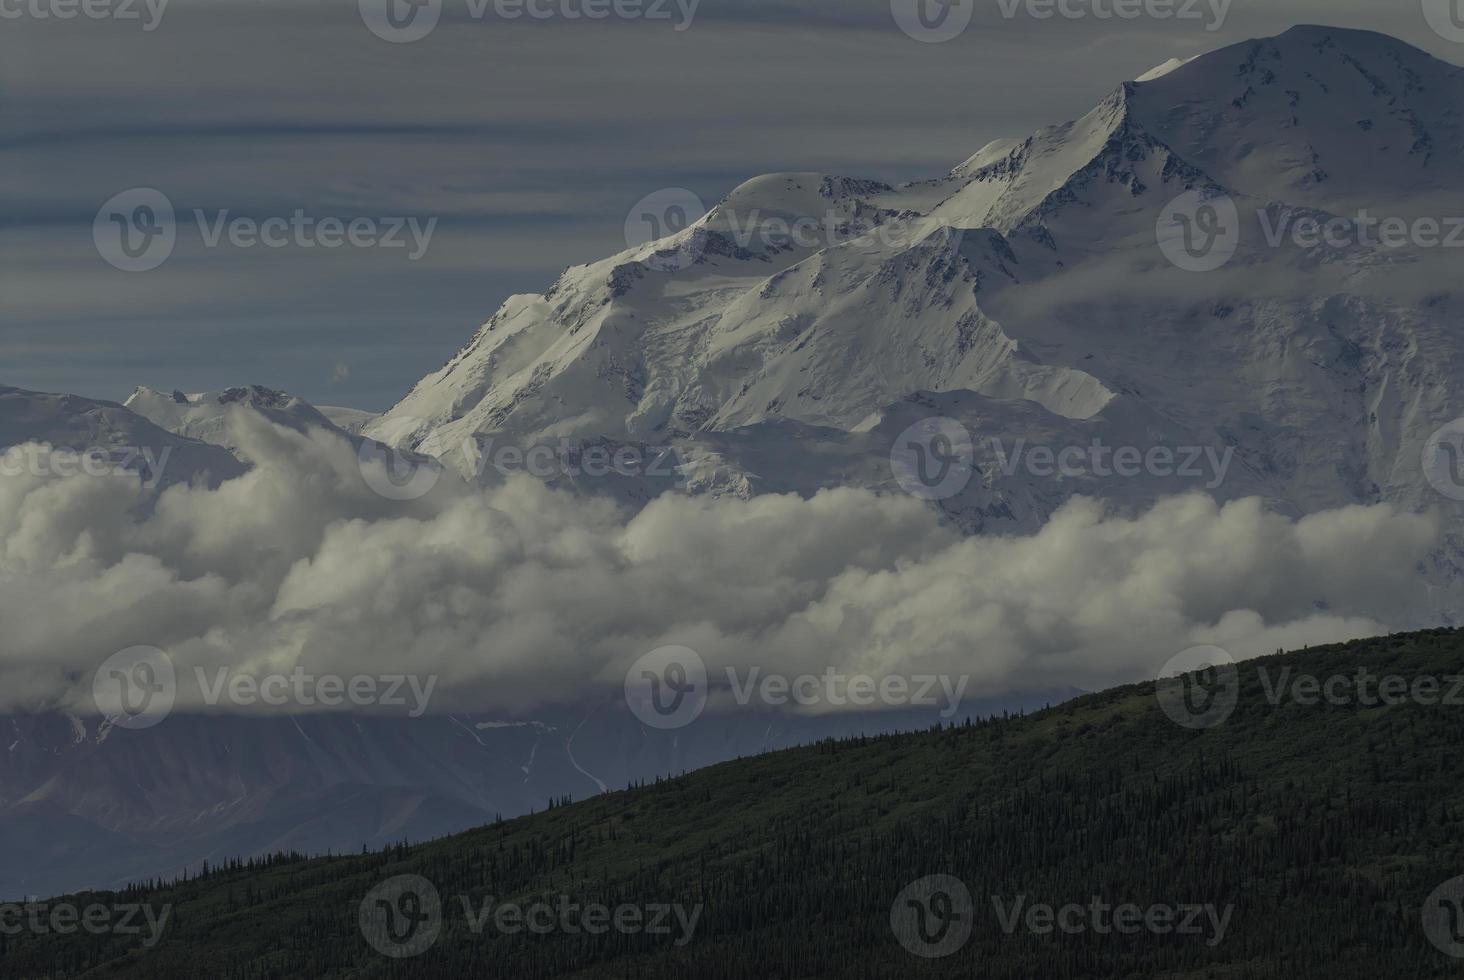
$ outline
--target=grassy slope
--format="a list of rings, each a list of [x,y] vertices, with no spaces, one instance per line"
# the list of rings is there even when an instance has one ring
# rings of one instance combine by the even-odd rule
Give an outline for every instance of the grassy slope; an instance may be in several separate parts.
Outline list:
[[[1464,673],[1464,632],[1436,631],[1313,650],[1243,665],[1240,705],[1228,722],[1211,731],[1187,732],[1162,715],[1150,684],[1107,691],[1027,718],[951,730],[810,747],[744,760],[386,854],[284,863],[264,870],[221,872],[130,899],[174,904],[173,922],[154,950],[126,937],[1,936],[0,976],[249,977],[907,977],[1415,977],[1459,975],[1464,967],[1431,947],[1419,926],[1419,906],[1435,885],[1464,871],[1464,707],[1407,705],[1371,708],[1268,704],[1255,668],[1412,675]],[[561,893],[582,901],[705,904],[694,940],[681,949],[657,937],[471,934],[455,895],[522,900]],[[990,897],[1022,894],[1057,905],[1103,896],[1113,902],[1235,905],[1227,936],[1213,948],[1195,936],[1007,935],[999,927]],[[448,907],[441,939],[421,956],[394,961],[372,951],[357,928],[358,904],[373,884],[405,872],[428,877]],[[890,905],[907,883],[929,874],[954,874],[968,885],[976,903],[972,937],[958,953],[940,960],[917,959],[898,945],[890,926]]]

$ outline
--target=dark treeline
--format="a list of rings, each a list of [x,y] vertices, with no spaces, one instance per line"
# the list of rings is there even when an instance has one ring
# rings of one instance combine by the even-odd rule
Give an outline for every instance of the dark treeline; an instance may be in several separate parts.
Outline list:
[[[1464,707],[1450,704],[1272,704],[1257,670],[1445,676],[1464,673],[1464,632],[1439,630],[1314,649],[1241,665],[1240,701],[1219,727],[1191,731],[1169,721],[1148,684],[1108,691],[1026,717],[1006,717],[896,736],[852,738],[743,760],[580,802],[556,800],[543,812],[428,844],[316,860],[293,854],[218,864],[187,880],[68,900],[171,904],[164,938],[150,950],[124,935],[0,935],[0,977],[122,976],[144,978],[437,977],[830,978],[938,977],[1030,978],[1350,978],[1454,976],[1464,967],[1431,945],[1419,919],[1424,900],[1442,881],[1464,873]],[[531,934],[472,929],[463,905],[479,910],[490,896],[499,902],[701,907],[691,939],[633,931]],[[1102,903],[1231,908],[1223,935],[1005,930],[1002,912],[1016,902],[1085,905]],[[373,886],[404,873],[426,877],[442,897],[441,935],[420,955],[395,960],[372,949],[359,926],[359,908]],[[891,906],[907,885],[928,875],[955,875],[970,889],[969,938],[953,955],[929,960],[906,951],[891,926]]]

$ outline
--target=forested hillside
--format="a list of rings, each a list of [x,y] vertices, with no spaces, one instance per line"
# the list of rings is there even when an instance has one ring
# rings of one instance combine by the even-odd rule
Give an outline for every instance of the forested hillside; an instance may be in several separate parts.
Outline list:
[[[1167,717],[1152,683],[1103,692],[1029,716],[896,736],[831,742],[739,761],[508,821],[433,843],[374,854],[220,867],[192,880],[118,895],[72,896],[74,905],[130,903],[171,908],[159,941],[147,948],[143,936],[8,930],[0,936],[0,975],[7,977],[639,977],[869,977],[1098,978],[1433,977],[1461,972],[1457,892],[1438,888],[1464,872],[1464,696],[1453,690],[1464,667],[1464,631],[1439,630],[1290,653],[1239,665],[1235,710],[1213,727],[1189,729]],[[520,919],[498,907],[479,920],[488,899],[541,911]]]

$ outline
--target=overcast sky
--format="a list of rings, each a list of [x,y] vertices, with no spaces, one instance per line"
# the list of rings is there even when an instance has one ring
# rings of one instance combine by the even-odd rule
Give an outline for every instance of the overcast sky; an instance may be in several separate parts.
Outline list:
[[[669,19],[586,20],[472,17],[468,0],[446,0],[436,29],[412,43],[389,43],[370,32],[355,0],[272,5],[234,0],[170,0],[156,23],[144,0],[121,0],[139,19],[37,19],[58,0],[1,0],[0,51],[0,383],[121,399],[136,385],[196,391],[252,382],[287,389],[317,402],[382,410],[453,353],[508,294],[545,289],[562,268],[623,249],[626,214],[646,194],[666,187],[688,187],[711,204],[748,176],[778,170],[817,170],[896,181],[942,174],[985,143],[1074,117],[1151,66],[1305,22],[1384,30],[1459,64],[1464,48],[1429,29],[1421,0],[1237,0],[1218,25],[1207,0],[1193,20],[1036,19],[1013,0],[979,0],[970,27],[943,43],[921,43],[898,27],[889,0],[700,0],[689,23],[672,0]],[[424,255],[413,261],[408,248],[208,245],[194,209],[213,227],[220,218],[291,216],[437,221]],[[176,245],[167,261],[147,273],[115,270],[93,245],[93,222],[103,201],[134,186],[162,190],[178,214]],[[579,9],[585,0],[552,0],[553,9]]]

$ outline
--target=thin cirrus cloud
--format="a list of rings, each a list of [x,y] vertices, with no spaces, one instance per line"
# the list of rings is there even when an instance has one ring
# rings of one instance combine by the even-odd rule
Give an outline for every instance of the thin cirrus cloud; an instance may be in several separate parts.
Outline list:
[[[756,173],[815,169],[895,181],[941,174],[993,138],[1021,135],[1084,112],[1117,84],[1160,62],[1312,20],[1385,30],[1449,55],[1411,5],[1388,0],[1238,0],[1218,32],[1167,21],[1002,17],[1000,4],[977,4],[973,27],[949,44],[918,44],[901,33],[880,0],[702,0],[687,31],[665,23],[473,20],[452,0],[437,31],[415,44],[387,44],[366,31],[354,1],[264,5],[234,0],[172,0],[153,32],[122,22],[8,20],[0,45],[0,259],[0,350],[9,383],[120,399],[136,384],[198,391],[254,382],[380,411],[448,357],[509,293],[543,290],[565,266],[598,259],[623,247],[622,226],[631,204],[660,187],[688,187],[710,203]],[[438,233],[423,259],[369,251],[201,249],[195,239],[158,271],[128,275],[99,261],[89,230],[101,201],[134,185],[160,188],[187,219],[193,208],[232,214],[437,217]],[[344,346],[355,368],[345,384],[331,379]]]

